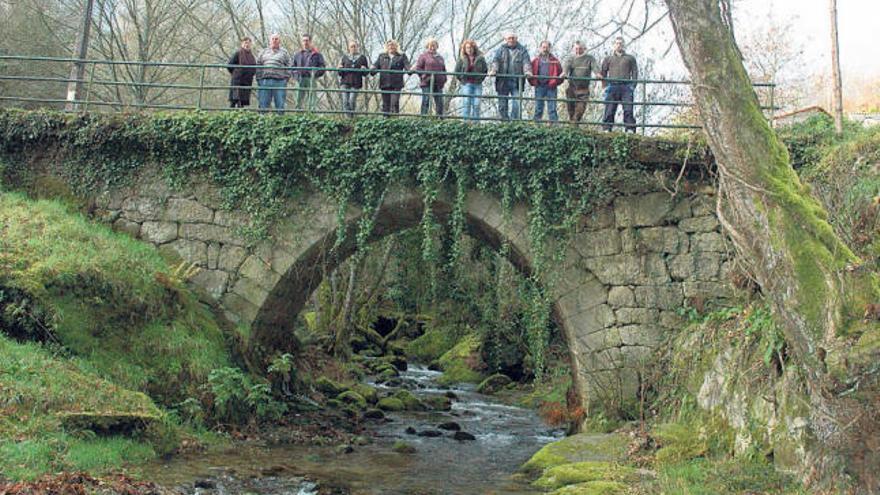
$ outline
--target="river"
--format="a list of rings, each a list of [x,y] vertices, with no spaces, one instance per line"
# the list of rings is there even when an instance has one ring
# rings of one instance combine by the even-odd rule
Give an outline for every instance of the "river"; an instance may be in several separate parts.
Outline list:
[[[445,395],[451,390],[455,397],[450,411],[387,413],[388,422],[368,422],[366,434],[373,441],[346,454],[336,448],[305,445],[235,445],[223,452],[179,456],[147,467],[144,476],[166,487],[173,487],[182,493],[205,495],[221,495],[247,493],[266,495],[335,493],[357,495],[390,494],[425,495],[444,494],[525,494],[540,493],[511,475],[543,445],[562,437],[564,432],[547,427],[533,410],[504,404],[493,398],[476,392],[473,385],[463,384],[448,388],[437,386],[436,379],[441,374],[418,366],[410,366],[401,376],[399,387],[408,389],[418,396]],[[452,431],[438,429],[438,424],[456,422],[463,432],[472,434],[475,440],[455,440]],[[416,449],[408,454],[392,451],[392,444],[402,440]],[[398,388],[372,384],[382,392],[394,392]],[[417,435],[431,430],[435,437]]]

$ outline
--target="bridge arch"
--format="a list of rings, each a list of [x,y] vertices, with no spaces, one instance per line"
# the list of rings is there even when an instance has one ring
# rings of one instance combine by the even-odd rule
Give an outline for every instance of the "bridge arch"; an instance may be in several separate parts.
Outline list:
[[[584,215],[564,250],[562,264],[553,267],[551,292],[554,316],[568,341],[576,390],[584,403],[617,414],[636,403],[644,365],[667,331],[683,324],[676,311],[689,300],[708,301],[728,296],[730,290],[724,281],[731,262],[716,216],[711,188],[690,187],[691,195],[671,195],[658,185],[655,189],[618,195],[606,206]],[[106,190],[95,198],[95,214],[123,230],[202,267],[192,282],[209,293],[230,320],[251,330],[251,345],[258,351],[283,349],[292,321],[322,277],[317,262],[324,258],[335,242],[339,218],[337,203],[319,192],[305,193],[288,202],[284,213],[272,223],[267,238],[251,248],[238,230],[252,221],[244,212],[224,209],[218,188],[210,180],[194,178],[184,192],[170,188],[156,169],[142,168],[130,186]],[[510,244],[510,261],[524,273],[532,269],[526,205],[515,205],[506,221],[499,199],[474,189],[466,194],[464,210],[468,233],[496,248],[505,240]],[[375,218],[374,240],[418,225],[422,217],[422,194],[414,189],[401,188],[388,193]],[[452,201],[440,195],[433,211],[440,221],[450,215]],[[355,249],[351,234],[337,252],[338,261],[347,258]],[[351,206],[344,217],[351,230],[363,211]]]

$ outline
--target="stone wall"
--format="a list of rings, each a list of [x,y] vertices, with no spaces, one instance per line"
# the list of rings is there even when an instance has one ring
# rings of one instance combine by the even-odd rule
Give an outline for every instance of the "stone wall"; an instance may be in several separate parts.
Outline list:
[[[715,216],[712,188],[703,186],[703,192],[674,196],[662,190],[617,197],[610,205],[585,217],[565,250],[565,259],[553,276],[554,314],[564,331],[571,350],[577,388],[587,402],[618,413],[634,405],[640,387],[640,369],[667,332],[682,325],[677,311],[689,301],[709,302],[730,296],[726,278],[731,266],[730,253]],[[243,212],[223,209],[220,197],[209,181],[197,179],[183,191],[172,190],[158,174],[147,169],[128,187],[105,191],[95,198],[95,216],[122,230],[202,268],[191,281],[214,299],[233,323],[251,327],[253,341],[262,352],[284,347],[295,316],[320,281],[319,260],[325,259],[337,235],[337,204],[316,193],[290,203],[285,214],[271,227],[269,238],[249,247],[240,230],[251,222]],[[505,239],[511,245],[511,261],[522,270],[531,269],[526,206],[517,204],[506,222],[498,199],[476,191],[468,193],[465,210],[468,230],[479,239],[497,247]],[[388,195],[377,218],[375,238],[417,226],[422,216],[421,196],[415,191],[398,191]],[[441,197],[435,212],[441,221],[452,209]],[[355,223],[361,212],[351,207],[345,221]],[[351,244],[342,250],[341,260],[353,251]]]

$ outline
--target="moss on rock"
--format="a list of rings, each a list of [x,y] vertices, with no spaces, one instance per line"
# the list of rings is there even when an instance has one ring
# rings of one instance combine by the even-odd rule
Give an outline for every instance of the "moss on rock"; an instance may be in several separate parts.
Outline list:
[[[385,411],[402,411],[406,409],[405,404],[400,399],[392,397],[386,397],[379,400],[377,404],[378,408]]]
[[[570,436],[558,441],[546,445],[529,459],[519,470],[528,474],[537,475],[547,469],[555,466],[577,462],[590,461],[596,461],[611,462],[623,460],[628,442],[627,438],[621,434],[603,434],[584,433]]]
[[[481,342],[476,335],[471,334],[464,337],[451,349],[442,355],[437,362],[444,374],[437,381],[444,385],[450,385],[456,383],[479,383],[482,379],[482,374],[475,369],[481,364],[480,351]]]
[[[365,410],[367,407],[367,400],[361,395],[356,392],[351,390],[348,390],[341,393],[337,396],[337,400],[338,400],[358,410]]]
[[[400,390],[395,393],[393,397],[403,403],[405,409],[411,411],[423,411],[428,408],[412,393],[406,390]]]
[[[372,404],[376,404],[378,401],[378,394],[377,389],[367,384],[359,383],[352,386],[351,390],[355,392],[364,398],[368,403]]]
[[[315,387],[321,392],[328,396],[335,397],[348,389],[348,387],[325,376],[321,376],[315,380]]]
[[[557,489],[567,485],[596,481],[613,481],[620,482],[636,473],[632,468],[609,462],[595,461],[585,461],[583,462],[562,464],[545,470],[541,477],[533,482],[533,486],[547,490]]]

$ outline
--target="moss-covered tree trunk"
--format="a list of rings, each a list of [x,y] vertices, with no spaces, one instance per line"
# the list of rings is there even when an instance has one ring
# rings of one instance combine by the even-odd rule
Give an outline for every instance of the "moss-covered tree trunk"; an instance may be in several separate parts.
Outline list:
[[[772,305],[797,365],[802,367],[811,398],[811,441],[809,447],[807,481],[828,487],[840,484],[858,484],[862,491],[877,493],[880,461],[880,427],[878,423],[877,367],[878,329],[875,321],[862,320],[867,303],[877,301],[876,275],[866,272],[851,251],[836,237],[819,202],[815,201],[790,165],[788,153],[764,117],[728,25],[722,19],[718,0],[666,0],[682,56],[692,76],[694,96],[720,172],[719,217]]]

